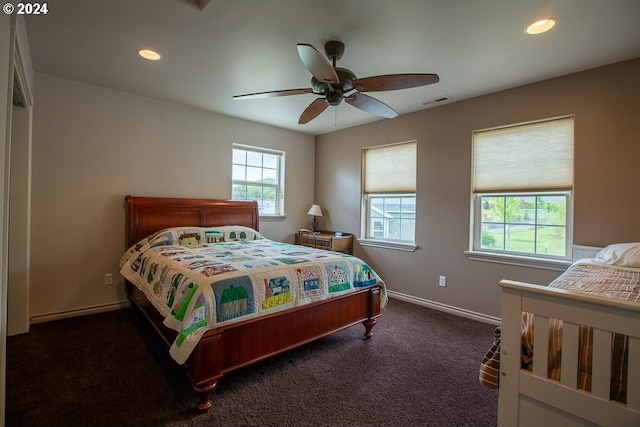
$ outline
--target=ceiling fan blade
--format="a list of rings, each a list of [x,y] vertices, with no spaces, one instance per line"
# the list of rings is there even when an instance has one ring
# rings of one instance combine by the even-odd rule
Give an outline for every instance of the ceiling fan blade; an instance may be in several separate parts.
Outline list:
[[[411,88],[437,83],[440,77],[436,74],[392,74],[390,75],[386,75],[376,76],[352,80],[353,86],[357,88],[360,91],[365,92],[386,91]]]
[[[297,45],[297,47],[300,58],[306,67],[316,79],[322,82],[330,82],[336,84],[340,83],[336,72],[331,63],[331,62],[316,49],[312,46],[308,44],[301,44],[303,43]]]
[[[264,92],[255,93],[240,95],[233,96],[233,99],[257,99],[277,97],[296,95],[304,94],[313,93],[313,88],[304,88],[302,89],[295,89],[283,90]]]
[[[329,105],[325,98],[319,98],[314,101],[304,110],[299,119],[298,124],[305,124],[312,120],[322,113]]]
[[[397,117],[398,113],[382,101],[364,94],[356,92],[350,96],[345,98],[345,101],[349,104],[364,111],[386,118],[392,118]]]

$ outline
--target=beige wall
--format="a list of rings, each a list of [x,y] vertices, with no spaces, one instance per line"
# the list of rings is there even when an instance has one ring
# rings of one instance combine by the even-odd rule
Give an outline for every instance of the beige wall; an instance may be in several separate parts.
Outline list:
[[[292,241],[294,232],[308,221],[307,210],[313,202],[314,170],[314,140],[311,136],[206,112],[195,109],[36,73],[33,143],[31,281],[31,315],[36,316],[117,303],[125,300],[121,278],[118,274],[118,262],[124,249],[124,216],[123,199],[126,194],[154,196],[229,198],[231,193],[231,147],[234,142],[286,151],[286,221],[261,221],[261,231],[271,239]],[[104,287],[104,273],[113,273],[117,286]]]
[[[261,229],[271,239],[291,241],[293,231],[309,223],[306,211],[313,201],[323,206],[322,228],[359,233],[360,223],[360,153],[361,147],[415,139],[418,143],[418,194],[417,243],[421,248],[414,253],[356,246],[356,254],[368,260],[387,282],[389,289],[421,299],[493,316],[501,315],[497,282],[504,277],[546,284],[559,272],[468,260],[463,251],[468,250],[470,157],[470,142],[472,130],[568,114],[576,114],[575,187],[575,244],[602,245],[617,241],[640,240],[637,162],[640,146],[635,129],[640,94],[636,76],[640,74],[639,59],[442,106],[415,113],[317,137],[310,136],[42,74],[36,74],[33,143],[31,285],[31,314],[37,316],[123,302],[122,279],[117,274],[117,264],[124,245],[124,213],[122,201],[124,194],[228,198],[230,194],[230,147],[235,142],[281,149],[287,152],[287,217],[285,221],[262,222]],[[115,273],[117,287],[103,286],[104,273]],[[438,287],[438,275],[447,275],[447,288]]]
[[[471,134],[474,130],[575,113],[575,153],[574,244],[601,246],[612,242],[640,241],[640,175],[639,171],[640,147],[639,125],[640,109],[640,58],[617,64],[450,104],[317,137],[315,199],[327,213],[323,223],[323,228],[360,233],[360,155],[362,147],[417,139],[418,149],[416,241],[420,248],[416,253],[357,246],[354,253],[367,259],[386,281],[390,290],[492,316],[500,316],[499,279],[506,278],[546,284],[560,272],[468,260],[463,251],[468,250],[469,232],[471,146]],[[447,275],[447,288],[438,287],[438,275]]]

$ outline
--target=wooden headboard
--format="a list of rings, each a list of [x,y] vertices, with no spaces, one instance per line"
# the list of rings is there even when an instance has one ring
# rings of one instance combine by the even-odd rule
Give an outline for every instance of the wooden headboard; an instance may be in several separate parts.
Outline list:
[[[126,207],[126,244],[127,248],[151,234],[162,229],[170,227],[189,226],[203,227],[229,225],[243,225],[259,231],[259,218],[257,201],[244,201],[209,199],[142,197],[127,195],[125,199]]]

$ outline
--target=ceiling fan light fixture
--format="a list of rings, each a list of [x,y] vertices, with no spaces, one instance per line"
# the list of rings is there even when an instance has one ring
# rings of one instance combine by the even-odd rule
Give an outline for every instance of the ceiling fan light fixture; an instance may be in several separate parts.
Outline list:
[[[156,61],[161,59],[162,55],[155,51],[151,49],[149,49],[143,48],[145,49],[140,49],[137,51],[138,55],[145,59],[152,61]]]
[[[330,106],[336,106],[340,104],[343,98],[342,93],[341,91],[328,91],[325,96],[326,99]]]
[[[551,17],[546,17],[548,18],[539,19],[535,21],[526,27],[525,31],[527,34],[534,35],[543,33],[548,31],[552,29],[556,25],[557,21],[556,19]]]

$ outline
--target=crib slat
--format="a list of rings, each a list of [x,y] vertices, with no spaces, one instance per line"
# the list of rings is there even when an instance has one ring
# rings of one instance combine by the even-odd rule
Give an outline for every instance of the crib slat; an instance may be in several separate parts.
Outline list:
[[[579,335],[579,326],[575,324],[567,322],[564,322],[563,326],[562,337],[561,371],[560,379],[562,384],[573,389],[577,389],[578,365]]]
[[[627,406],[640,412],[640,338],[636,337],[629,337],[628,360],[627,392]]]
[[[592,394],[602,399],[609,400],[610,396],[610,384],[612,356],[611,357],[612,333],[598,329],[593,329],[593,347],[592,370]]]
[[[534,375],[544,378],[548,378],[548,357],[549,335],[549,318],[541,315],[536,315],[534,321],[534,326],[533,330],[534,334],[534,338],[533,345],[534,349],[533,366],[532,370]]]

